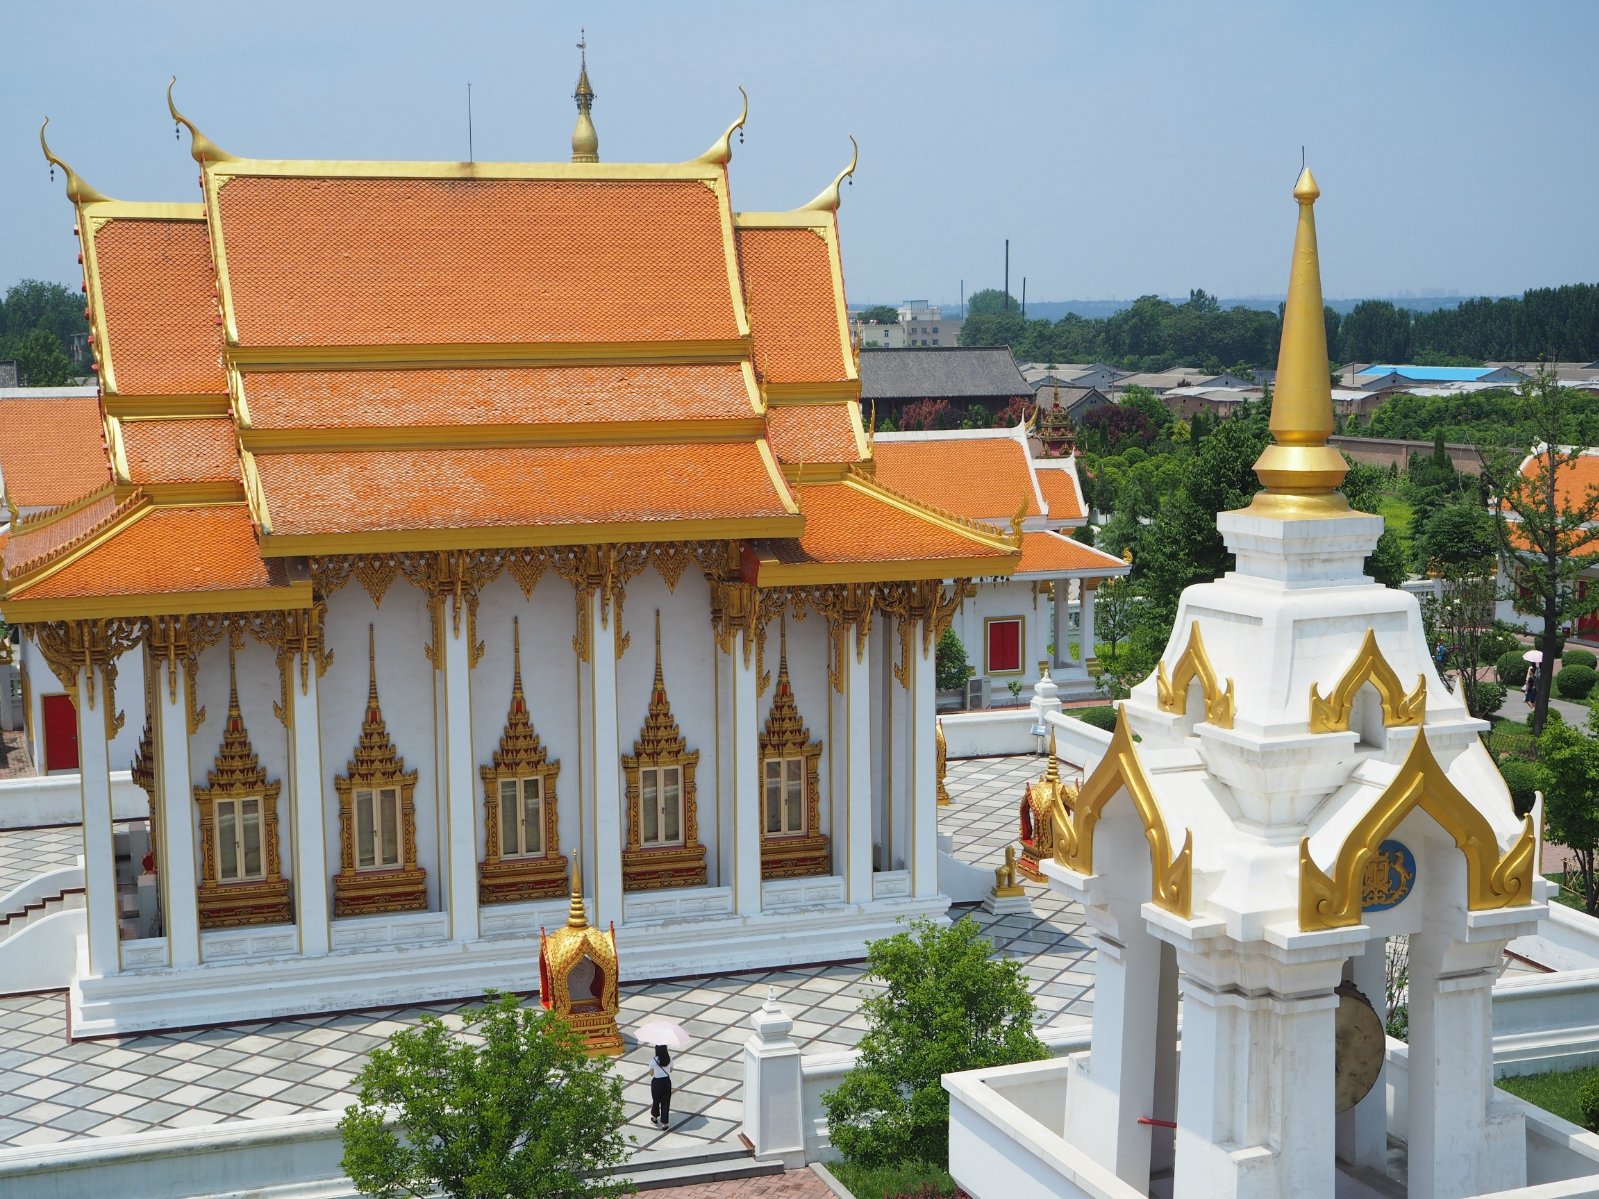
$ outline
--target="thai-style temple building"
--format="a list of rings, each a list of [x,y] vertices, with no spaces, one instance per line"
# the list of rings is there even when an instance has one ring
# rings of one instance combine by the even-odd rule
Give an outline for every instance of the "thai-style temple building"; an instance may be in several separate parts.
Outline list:
[[[662,164],[600,162],[585,70],[571,163],[271,162],[227,154],[174,108],[200,170],[200,203],[109,200],[51,154],[74,204],[100,389],[99,420],[73,426],[95,468],[65,503],[8,497],[22,511],[4,551],[3,616],[24,629],[31,692],[62,691],[75,705],[85,836],[88,928],[70,998],[75,1036],[536,987],[541,929],[567,923],[575,851],[594,928],[613,925],[623,979],[855,957],[902,916],[941,913],[936,847],[933,647],[973,578],[1010,575],[1023,555],[1021,524],[993,524],[930,506],[878,477],[847,328],[837,217],[843,172],[810,203],[785,212],[735,213],[728,169],[742,115],[699,158]],[[108,750],[143,681],[137,779],[148,789],[158,918],[145,928],[121,919],[141,864],[119,860],[108,775],[131,765]]]

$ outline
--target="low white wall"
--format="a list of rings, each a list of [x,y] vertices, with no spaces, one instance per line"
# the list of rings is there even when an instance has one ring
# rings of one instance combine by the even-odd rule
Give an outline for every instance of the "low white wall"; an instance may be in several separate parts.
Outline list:
[[[1599,919],[1551,901],[1547,915],[1535,935],[1514,939],[1509,946],[1511,951],[1557,971],[1583,970],[1599,968]]]
[[[0,780],[0,829],[79,824],[82,820],[81,778],[75,773]],[[121,771],[110,774],[114,820],[142,819],[149,817],[149,800],[144,790],[133,783],[129,771]]]
[[[950,713],[940,716],[944,729],[949,759],[1039,753],[1039,740],[1031,734],[1033,715],[1029,708]],[[1063,762],[1084,768],[1100,760],[1112,735],[1071,715],[1069,711],[1047,713],[1046,722],[1055,729],[1057,752]]]
[[[1517,975],[1500,979],[1493,991],[1493,1021],[1495,1076],[1502,1077],[1578,1068],[1599,1062],[1599,968],[1546,975]]]
[[[86,910],[80,906],[66,908],[31,920],[13,935],[0,942],[0,993],[15,994],[36,991],[64,989],[70,985],[77,969],[77,946],[79,937],[87,935]]]
[[[78,864],[48,871],[27,880],[0,896],[0,916],[21,912],[30,904],[61,895],[67,891],[85,887],[81,855]],[[0,930],[0,938],[5,935]]]
[[[1108,748],[1113,734],[1066,713],[1051,712],[1046,714],[1046,722],[1054,729],[1057,755],[1062,762],[1074,765],[1085,777],[1096,766]]]

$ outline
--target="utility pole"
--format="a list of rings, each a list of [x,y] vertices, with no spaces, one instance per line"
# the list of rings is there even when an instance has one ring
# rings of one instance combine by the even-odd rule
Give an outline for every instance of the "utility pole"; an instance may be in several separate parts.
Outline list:
[[[1026,316],[1027,277],[1023,276],[1023,280],[1021,302],[1021,316],[1025,322]]]
[[[1010,297],[1009,290],[1009,240],[1007,237],[1004,244],[1004,309],[1008,314]]]

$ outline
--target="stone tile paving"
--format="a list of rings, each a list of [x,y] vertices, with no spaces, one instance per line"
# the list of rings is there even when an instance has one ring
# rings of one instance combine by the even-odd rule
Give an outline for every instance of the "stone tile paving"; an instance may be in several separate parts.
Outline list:
[[[114,1136],[156,1127],[186,1127],[347,1107],[365,1057],[392,1032],[415,1023],[428,1011],[448,1019],[465,1005],[451,1004],[325,1016],[90,1042],[67,1042],[64,995],[0,998],[0,1146],[45,1144],[83,1135]],[[648,1124],[647,1047],[632,1046],[619,1061],[633,1118],[629,1126],[641,1149],[687,1149],[733,1138],[739,1126],[743,1044],[750,1032],[746,1017],[772,993],[795,1020],[793,1038],[814,1053],[853,1047],[864,1029],[859,1003],[872,989],[859,964],[752,972],[623,987],[621,1020],[624,1030],[658,1014],[678,1019],[699,1039],[693,1048],[675,1056],[673,1127],[662,1132]],[[1045,1022],[1083,1018],[1091,1012],[1092,969],[1076,909],[1034,887],[1034,916],[974,914],[1001,953],[1021,959]],[[956,803],[940,812],[941,829],[953,835],[957,853],[971,861],[997,862],[1014,824],[1021,782],[1037,772],[1037,758],[996,758],[950,764],[949,786]]]
[[[21,729],[0,731],[0,778],[34,777],[37,773],[28,748],[25,731]]]
[[[653,1190],[649,1192],[652,1199],[830,1199],[834,1194],[818,1175],[806,1168],[775,1175],[739,1180],[729,1180]]]
[[[74,864],[83,851],[81,826],[73,826],[33,829],[0,829],[0,895],[41,873]]]

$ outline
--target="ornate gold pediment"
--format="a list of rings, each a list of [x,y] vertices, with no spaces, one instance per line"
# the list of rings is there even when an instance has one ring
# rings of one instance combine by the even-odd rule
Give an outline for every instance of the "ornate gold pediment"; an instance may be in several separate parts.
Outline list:
[[[1227,679],[1224,687],[1209,660],[1203,641],[1198,620],[1193,620],[1188,641],[1169,676],[1163,660],[1157,664],[1157,699],[1160,710],[1186,716],[1189,684],[1196,676],[1200,681],[1205,702],[1205,719],[1218,727],[1231,728],[1234,722],[1234,684],[1232,678]]]
[[[1074,810],[1068,813],[1063,802],[1058,801],[1050,808],[1055,832],[1054,861],[1086,876],[1093,873],[1093,833],[1104,807],[1118,794],[1126,791],[1144,828],[1151,855],[1152,903],[1186,919],[1192,915],[1192,830],[1186,830],[1183,846],[1174,856],[1171,851],[1171,839],[1144,768],[1138,758],[1124,706],[1120,706],[1115,731],[1106,753],[1078,793]]]
[[[1344,839],[1329,875],[1315,864],[1307,836],[1301,842],[1299,920],[1302,930],[1331,929],[1359,924],[1361,917],[1361,877],[1368,860],[1410,812],[1419,806],[1453,837],[1467,864],[1467,905],[1470,910],[1490,910],[1531,903],[1536,840],[1530,815],[1525,818],[1521,837],[1501,856],[1489,821],[1451,781],[1431,750],[1422,729],[1398,774]]]
[[[1366,682],[1372,683],[1381,698],[1385,726],[1421,725],[1425,720],[1426,700],[1426,675],[1418,674],[1416,688],[1406,695],[1396,673],[1382,654],[1373,629],[1369,627],[1352,663],[1326,698],[1322,697],[1316,684],[1311,685],[1309,727],[1313,734],[1348,730],[1355,695]]]

